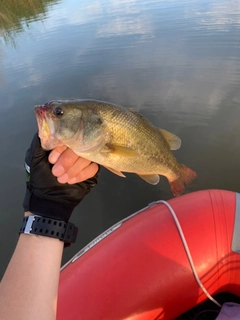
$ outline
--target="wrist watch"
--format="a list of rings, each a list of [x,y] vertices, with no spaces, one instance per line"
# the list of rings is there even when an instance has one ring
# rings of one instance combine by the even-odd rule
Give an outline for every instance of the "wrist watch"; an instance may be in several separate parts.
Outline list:
[[[56,238],[65,243],[64,247],[70,246],[70,244],[75,242],[76,240],[78,229],[75,225],[70,222],[67,222],[54,219],[35,215],[31,215],[23,218],[22,224],[20,229],[19,234],[21,233],[33,235],[38,235]]]

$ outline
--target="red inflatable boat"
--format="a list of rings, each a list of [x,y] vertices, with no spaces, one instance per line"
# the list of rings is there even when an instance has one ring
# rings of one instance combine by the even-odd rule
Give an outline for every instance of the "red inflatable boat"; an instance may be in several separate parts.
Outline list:
[[[240,297],[240,195],[234,192],[217,190],[209,190],[191,193],[168,201],[170,208],[164,203],[158,202],[152,204],[110,228],[78,253],[61,271],[58,304],[57,320],[145,320],[174,319],[181,314],[207,299],[195,278],[181,237],[176,223],[170,210],[174,211],[183,231],[198,276],[209,294],[213,295],[219,292],[230,292]]]

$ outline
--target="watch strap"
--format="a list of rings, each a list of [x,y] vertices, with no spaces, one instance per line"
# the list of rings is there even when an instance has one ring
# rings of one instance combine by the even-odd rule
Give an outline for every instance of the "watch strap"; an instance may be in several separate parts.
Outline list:
[[[31,216],[24,217],[22,223],[19,233],[45,236],[49,237],[56,238],[65,243],[65,247],[70,245],[70,244],[75,242],[77,237],[78,229],[75,225],[70,222],[67,222],[50,218],[39,216],[33,215],[29,215]]]

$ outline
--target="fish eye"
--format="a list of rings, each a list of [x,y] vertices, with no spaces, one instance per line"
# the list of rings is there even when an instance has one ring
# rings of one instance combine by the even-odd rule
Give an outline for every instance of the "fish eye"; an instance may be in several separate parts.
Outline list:
[[[56,107],[53,112],[55,112],[53,113],[57,116],[62,116],[64,114],[63,110],[59,107]]]

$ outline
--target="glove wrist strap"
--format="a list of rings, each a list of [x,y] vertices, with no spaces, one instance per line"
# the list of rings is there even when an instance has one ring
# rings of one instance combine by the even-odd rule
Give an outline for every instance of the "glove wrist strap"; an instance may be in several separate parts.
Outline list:
[[[33,214],[51,218],[52,219],[67,221],[68,221],[76,205],[77,204],[64,201],[66,202],[63,202],[61,198],[60,199],[56,198],[56,201],[44,198],[40,198],[27,189],[25,195],[25,197],[23,203],[23,207],[25,212],[29,211]]]

